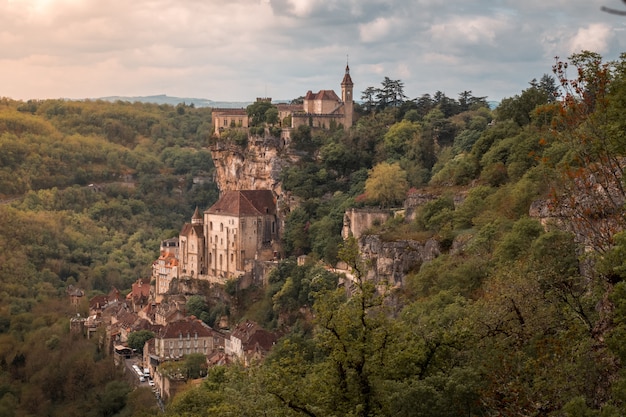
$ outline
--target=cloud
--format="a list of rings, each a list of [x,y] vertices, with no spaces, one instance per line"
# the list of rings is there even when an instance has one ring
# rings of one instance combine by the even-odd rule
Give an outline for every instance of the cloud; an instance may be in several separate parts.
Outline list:
[[[527,81],[549,72],[555,55],[564,56],[578,49],[592,49],[613,60],[626,48],[626,40],[614,33],[626,29],[626,20],[600,11],[600,7],[616,0],[515,0],[451,2],[444,0],[125,0],[8,0],[0,3],[0,76],[4,81],[2,95],[23,99],[53,97],[92,97],[129,94],[144,95],[159,93],[238,101],[250,100],[267,92],[275,98],[294,98],[309,90],[338,89],[348,54],[356,93],[377,84],[386,76],[404,81],[406,95],[414,97],[427,92],[472,90],[475,94],[495,99],[516,94],[527,86]]]
[[[576,33],[569,43],[569,52],[572,53],[579,52],[582,50],[587,50],[596,52],[602,54],[607,52],[609,43],[613,35],[611,28],[609,25],[601,23],[595,23],[578,29]]]

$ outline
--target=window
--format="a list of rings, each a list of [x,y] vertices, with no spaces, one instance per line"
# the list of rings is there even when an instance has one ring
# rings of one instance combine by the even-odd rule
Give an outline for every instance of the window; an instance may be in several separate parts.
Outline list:
[[[213,225],[211,221],[209,224],[209,229],[212,230],[213,230]]]
[[[234,261],[234,254],[231,253],[231,263],[235,262]]]
[[[224,228],[223,223],[220,223],[220,230],[222,233]]]
[[[228,122],[227,118],[224,118],[224,123],[223,124],[224,126],[228,126]]]

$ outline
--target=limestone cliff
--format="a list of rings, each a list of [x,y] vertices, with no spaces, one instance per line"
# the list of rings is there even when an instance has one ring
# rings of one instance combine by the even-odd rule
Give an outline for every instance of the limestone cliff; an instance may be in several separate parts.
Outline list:
[[[221,192],[228,190],[263,189],[273,190],[282,206],[289,205],[289,196],[285,194],[280,181],[280,174],[284,168],[298,161],[298,157],[281,146],[278,140],[251,139],[245,148],[230,144],[218,142],[210,148],[215,167],[215,180]]]
[[[404,280],[408,272],[419,270],[422,264],[426,262],[431,261],[441,254],[441,250],[439,242],[434,239],[430,239],[425,242],[420,242],[412,240],[384,241],[377,235],[363,235],[358,239],[360,254],[369,266],[367,278],[377,282],[386,281],[392,285],[397,286],[401,286],[405,284]]]

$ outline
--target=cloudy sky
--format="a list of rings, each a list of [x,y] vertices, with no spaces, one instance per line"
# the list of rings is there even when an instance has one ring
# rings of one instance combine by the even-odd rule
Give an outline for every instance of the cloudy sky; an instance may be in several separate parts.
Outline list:
[[[528,81],[550,72],[555,56],[566,57],[585,48],[613,60],[626,50],[626,18],[602,12],[602,6],[626,11],[626,4],[617,0],[104,0],[0,0],[0,96],[24,100],[32,98],[90,98],[108,96],[143,96],[160,94],[225,101],[253,101],[259,95],[288,100],[305,94],[307,90],[333,89],[338,92],[348,58],[357,99],[367,86],[378,87],[385,76],[405,82],[405,93],[411,98],[439,90],[454,98],[464,89],[494,101],[513,96],[528,86]]]

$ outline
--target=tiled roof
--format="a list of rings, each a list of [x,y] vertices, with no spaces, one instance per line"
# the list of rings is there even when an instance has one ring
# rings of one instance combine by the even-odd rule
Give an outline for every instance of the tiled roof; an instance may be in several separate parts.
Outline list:
[[[237,216],[255,216],[269,214],[274,215],[276,212],[276,202],[273,193],[269,190],[241,190],[237,191],[225,191],[219,200],[205,212],[212,214],[223,214]]]
[[[199,224],[197,224],[185,223],[181,231],[180,235],[183,236],[189,236],[193,230],[195,232],[196,236],[203,236],[203,226]]]
[[[353,85],[353,83],[350,76],[349,70],[349,66],[347,64],[344,77],[341,84],[344,85]]]
[[[189,335],[190,338],[194,338],[196,334],[200,337],[211,337],[213,334],[213,330],[201,321],[196,319],[188,318],[170,323],[168,323],[159,333],[157,338],[164,339],[177,339],[181,337],[185,338]]]
[[[308,91],[305,97],[305,100],[321,100],[336,101],[340,101],[340,100],[336,93],[332,90],[320,90],[318,93],[314,94],[310,91]]]
[[[149,296],[150,292],[150,278],[141,278],[132,284],[132,291],[128,294],[127,299],[133,299],[137,300],[143,297],[145,298]]]
[[[212,109],[212,114],[216,116],[219,115],[238,115],[247,116],[247,112],[246,109],[240,108],[241,109],[225,108],[216,108]]]

